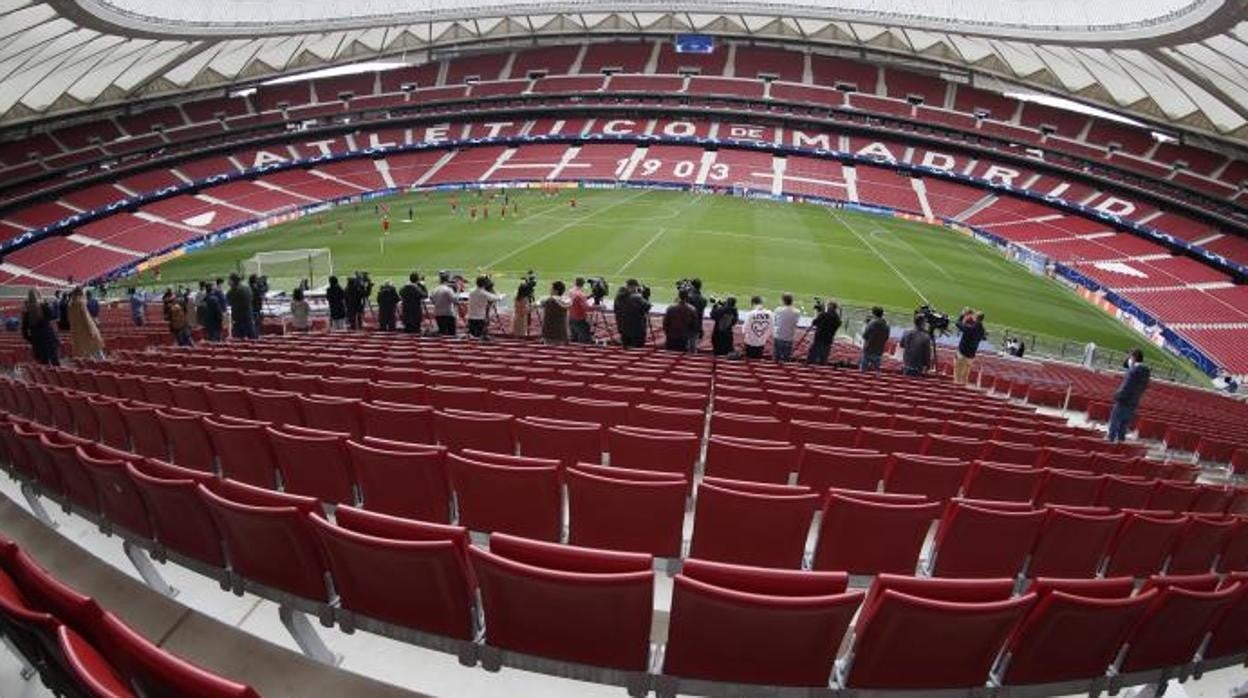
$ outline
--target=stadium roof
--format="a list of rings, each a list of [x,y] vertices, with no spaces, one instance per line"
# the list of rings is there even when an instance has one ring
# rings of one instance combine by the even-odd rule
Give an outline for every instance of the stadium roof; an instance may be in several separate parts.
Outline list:
[[[793,42],[831,50],[851,50],[935,64],[948,72],[985,75],[1123,112],[1156,123],[1248,143],[1248,0],[840,0],[836,2],[785,2],[754,0],[608,2],[593,0],[558,2],[431,0],[0,0],[0,124],[158,95],[246,83],[293,72],[391,56],[419,63],[439,51],[507,44],[520,45],[542,39],[696,32],[768,42]]]

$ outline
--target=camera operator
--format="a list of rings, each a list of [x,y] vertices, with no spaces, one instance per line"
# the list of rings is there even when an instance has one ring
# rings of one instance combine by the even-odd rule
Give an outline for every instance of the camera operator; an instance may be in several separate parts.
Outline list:
[[[1114,400],[1108,424],[1107,440],[1111,442],[1121,442],[1125,440],[1143,395],[1149,385],[1151,374],[1149,367],[1144,364],[1144,355],[1142,349],[1136,348],[1130,351],[1124,364],[1127,370],[1122,383],[1114,395]]]
[[[422,328],[424,299],[428,295],[418,272],[412,272],[409,276],[409,282],[399,290],[399,296],[402,303],[402,319],[405,333],[414,334],[419,334]]]
[[[900,339],[900,345],[903,350],[903,362],[905,376],[922,376],[926,374],[932,363],[933,357],[933,339],[926,329],[925,320],[923,316],[916,314],[914,318],[914,327],[906,331]]]
[[[231,334],[235,339],[256,339],[257,335],[252,314],[252,292],[250,286],[242,282],[241,277],[236,273],[229,276],[229,289],[226,295],[228,306],[231,312],[232,320]]]
[[[786,292],[782,296],[782,305],[776,308],[773,314],[775,327],[774,332],[774,359],[778,362],[786,362],[791,360],[798,320],[799,322],[801,314],[793,305],[794,299],[791,293]],[[816,305],[816,309],[820,306]]]
[[[468,329],[470,335],[479,339],[488,339],[487,330],[487,321],[490,308],[502,298],[493,292],[493,281],[487,276],[478,276],[476,280],[476,287],[469,293],[468,302]]]
[[[571,340],[574,343],[588,344],[592,341],[590,324],[588,316],[589,310],[589,303],[584,291],[585,278],[577,276],[574,281],[568,314]]]
[[[814,338],[807,352],[807,364],[814,365],[825,365],[830,356],[836,333],[843,324],[838,305],[834,302],[816,306],[818,312],[811,325],[814,330]]]
[[[261,332],[261,316],[263,305],[267,291],[267,278],[251,274],[248,278],[247,284],[251,292],[251,312],[253,324],[258,337]]]
[[[968,382],[970,372],[979,346],[986,336],[985,329],[983,323],[985,313],[964,307],[956,324],[961,334],[954,366],[954,383],[964,385]]]
[[[331,330],[344,330],[347,313],[345,293],[336,276],[330,276],[328,280],[328,286],[326,290],[326,297],[329,313]]]
[[[544,342],[550,344],[566,344],[569,340],[569,310],[572,302],[564,298],[566,287],[563,281],[554,281],[551,287],[551,294],[540,302],[543,313],[542,318],[541,336]]]
[[[668,306],[664,314],[663,327],[665,338],[665,349],[670,351],[683,352],[689,351],[691,337],[696,340],[694,329],[696,315],[696,311],[690,301],[691,289],[687,286],[681,286],[678,290],[676,302]]]
[[[386,332],[394,332],[397,328],[397,311],[400,300],[400,295],[390,282],[386,281],[382,284],[377,296],[379,330]]]
[[[633,348],[639,348],[645,345],[648,326],[648,315],[651,305],[646,297],[648,291],[635,279],[629,279],[616,298],[614,310],[623,346]]]
[[[696,277],[689,280],[689,292],[688,302],[694,311],[694,315],[692,319],[692,331],[689,337],[689,352],[696,352],[704,334],[703,320],[705,316],[707,301],[701,292],[702,286],[702,280]]]
[[[362,324],[365,302],[363,282],[357,273],[348,279],[345,291],[346,317],[348,326],[352,331],[362,329]]]
[[[884,311],[880,306],[872,307],[871,314],[862,332],[863,346],[862,355],[860,363],[860,371],[865,372],[873,370],[879,372],[884,351],[890,332],[890,328],[884,317]]]
[[[735,297],[729,296],[713,305],[710,315],[713,323],[712,330],[712,348],[714,356],[726,356],[732,354],[734,342],[733,333],[739,317]]]
[[[452,336],[456,335],[456,325],[454,313],[456,294],[450,285],[450,276],[448,272],[439,271],[439,284],[434,290],[431,297],[439,335]]]

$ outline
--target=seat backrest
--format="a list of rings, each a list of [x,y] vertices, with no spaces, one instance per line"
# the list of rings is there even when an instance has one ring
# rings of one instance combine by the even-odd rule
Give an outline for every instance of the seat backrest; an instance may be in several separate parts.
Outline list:
[[[94,484],[82,469],[77,458],[78,445],[88,443],[73,437],[69,437],[61,432],[50,431],[39,434],[38,446],[46,455],[39,466],[39,478],[41,486],[50,492],[62,493],[75,507],[92,515],[99,514],[99,505],[98,496]]]
[[[930,433],[925,436],[922,452],[925,455],[973,460],[979,458],[984,449],[985,443],[982,439],[971,437],[954,436]]]
[[[267,422],[275,426],[290,425],[303,425],[302,413],[298,405],[298,393],[286,391],[272,390],[252,390],[247,393],[253,417],[257,420]]]
[[[1076,506],[1090,506],[1096,503],[1103,481],[1103,476],[1075,472],[1063,471],[1049,468],[1046,472],[1035,498],[1036,504],[1052,504]]]
[[[579,462],[594,464],[602,463],[604,435],[601,425],[589,422],[575,422],[538,417],[523,417],[515,421],[515,431],[521,454],[528,456],[558,459],[565,468]]]
[[[690,484],[682,475],[580,464],[564,471],[564,481],[567,488],[569,528],[568,543],[577,546],[645,553],[658,557],[675,558],[680,557],[686,497]]]
[[[933,500],[946,500],[958,495],[970,464],[962,460],[932,456],[921,456],[904,453],[892,452],[883,481],[884,491],[906,494],[919,494]]]
[[[1105,576],[1119,576],[1128,575],[1138,577],[1156,573],[1161,570],[1186,522],[1185,517],[1159,512],[1144,513],[1128,510],[1122,523],[1115,535],[1110,547],[1109,560],[1104,572]]]
[[[610,462],[613,467],[618,467],[680,474],[692,483],[695,464],[699,456],[700,438],[691,434],[623,426],[612,426],[607,429],[607,448],[610,453]]]
[[[217,384],[207,388],[206,395],[207,401],[210,407],[208,411],[216,414],[248,419],[253,417],[250,400],[248,396],[249,391],[247,388]]]
[[[1148,509],[1159,511],[1169,511],[1177,513],[1187,512],[1199,493],[1198,485],[1162,480],[1157,480],[1154,484],[1154,489],[1147,506]]]
[[[631,407],[629,402],[618,400],[608,400],[577,397],[568,397],[558,402],[556,409],[556,417],[560,419],[595,422],[601,424],[606,428],[627,424],[630,418]]]
[[[932,570],[933,576],[950,577],[1013,577],[1018,574],[1028,554],[1033,548],[1046,514],[1044,510],[1010,511],[990,508],[954,500],[947,509],[937,529],[935,540],[935,558]]]
[[[798,464],[797,483],[811,487],[815,492],[824,493],[829,488],[869,491],[875,491],[883,477],[889,458],[888,454],[860,449],[829,446],[808,443],[802,446]]]
[[[422,405],[402,404],[382,401],[362,402],[360,408],[364,436],[389,440],[434,445],[436,441],[432,407]]]
[[[729,481],[707,476],[698,488],[690,555],[702,559],[754,566],[796,569],[800,566],[811,521],[821,499],[819,495],[802,486],[773,485],[760,487],[758,483]]]
[[[223,421],[209,417],[202,420],[203,427],[209,438],[217,458],[217,463],[223,477],[262,487],[273,488],[276,482],[276,462],[264,423],[248,421]]]
[[[706,471],[707,476],[736,480],[770,483],[787,483],[789,476],[797,467],[797,448],[788,442],[768,441],[713,435],[707,440],[706,457]]]
[[[892,421],[892,414],[859,409],[839,408],[837,411],[836,422],[858,427],[890,428]]]
[[[299,395],[297,401],[298,408],[302,415],[302,425],[312,428],[343,433],[359,439],[363,434],[362,418],[360,408],[361,401],[357,398]]]
[[[646,556],[639,556],[647,568],[624,571],[591,571],[602,565],[613,567],[619,563],[581,561],[576,572],[533,564],[542,555],[523,555],[524,562],[513,559],[515,551],[505,545],[500,548],[514,554],[509,556],[496,549],[495,539],[506,541],[507,536],[493,536],[490,551],[469,547],[469,556],[480,586],[482,606],[487,620],[485,644],[530,655],[627,671],[644,671],[647,666],[653,604],[653,575]],[[566,555],[603,553],[561,546],[569,550],[559,552]]]
[[[979,458],[985,460],[1029,466],[1034,466],[1040,453],[1033,445],[990,440],[985,443],[984,449]]]
[[[111,399],[88,398],[88,403],[95,415],[100,428],[100,437],[102,442],[111,447],[128,450],[130,446],[130,437],[127,424],[122,416],[119,402]]]
[[[350,440],[346,444],[362,500],[362,507],[368,511],[431,522],[450,523],[450,485],[445,462],[446,453],[444,447],[429,445],[397,445],[383,448],[375,442],[368,444]]]
[[[1248,572],[1248,516],[1236,516],[1237,524],[1227,537],[1226,543],[1218,559],[1218,571],[1235,573],[1242,572]]]
[[[914,495],[884,495],[866,492],[858,493],[833,489],[828,494],[824,508],[814,555],[813,568],[817,570],[843,570],[856,574],[893,573],[911,575],[915,573],[922,547],[932,523],[940,514],[942,504]]]
[[[452,453],[447,456],[447,465],[459,512],[458,524],[475,531],[508,533],[541,540],[559,540],[561,527],[561,497],[557,462],[542,466],[523,466],[494,464]]]
[[[820,422],[794,418],[788,422],[788,430],[787,441],[799,446],[811,444],[847,448],[852,448],[857,438],[857,429],[849,425],[826,422]]]
[[[91,447],[78,447],[76,456],[81,470],[91,481],[97,494],[101,513],[106,520],[136,536],[147,539],[154,539],[154,533],[146,506],[135,485],[127,473],[126,464],[130,461],[119,458],[100,457]]]
[[[212,473],[216,472],[214,447],[203,423],[204,418],[201,414],[177,412],[161,410],[156,412],[156,417],[168,439],[173,463],[185,467]]]
[[[735,437],[783,442],[788,438],[789,428],[786,423],[777,418],[761,412],[757,414],[740,414],[716,410],[711,414],[710,427],[712,434]]]
[[[377,402],[384,402],[408,406],[428,406],[427,386],[420,383],[412,383],[396,382],[388,380],[377,380],[370,382],[367,394],[367,400]]]
[[[701,437],[706,418],[705,410],[640,403],[631,406],[627,424],[642,428],[694,434]]]
[[[73,685],[85,695],[94,696],[107,696],[111,698],[132,698],[136,695],[119,672],[95,647],[76,631],[65,625],[61,625],[56,630],[57,647],[54,651],[56,662],[67,669],[68,677],[58,676],[51,681],[57,683],[66,682]]]
[[[322,377],[318,377],[318,387],[317,392],[322,395],[335,397],[350,398],[361,400],[367,399],[369,391],[369,380],[365,378]]]
[[[80,394],[66,398],[74,420],[74,432],[80,437],[94,441],[101,441],[100,423],[96,413],[92,410],[87,397]]]
[[[1229,537],[1239,523],[1235,518],[1216,515],[1193,515],[1188,517],[1187,523],[1176,540],[1167,569],[1167,574],[1202,574],[1211,571],[1215,560],[1222,551]]]
[[[1214,591],[1197,591],[1179,586],[1164,586],[1135,626],[1127,641],[1127,650],[1119,666],[1121,673],[1148,670],[1187,663],[1194,657],[1199,647],[1222,613],[1227,610],[1243,590],[1242,584],[1235,583]]]
[[[1235,495],[1236,490],[1229,486],[1205,484],[1200,486],[1196,499],[1188,506],[1188,513],[1222,514],[1227,512],[1227,508]]]
[[[1045,447],[1036,463],[1040,467],[1066,471],[1085,472],[1095,472],[1093,464],[1094,455],[1086,451],[1055,447]]]
[[[467,533],[463,528],[381,515],[341,506],[336,512],[336,525],[314,516],[307,518],[322,548],[343,609],[370,618],[461,640],[472,639],[473,583],[468,572],[466,555]]]
[[[480,412],[485,412],[489,410],[489,395],[486,389],[478,387],[458,387],[446,385],[432,385],[427,388],[427,393],[430,405],[439,410],[453,409]]]
[[[151,405],[136,403],[122,403],[117,406],[130,437],[130,444],[134,452],[144,456],[164,460],[169,460],[170,451],[166,436],[160,423],[156,417],[156,408]]]
[[[868,427],[861,427],[859,431],[855,446],[864,449],[876,450],[882,452],[893,453],[919,454],[923,449],[925,435],[916,432],[900,431],[886,428]]]
[[[215,522],[226,548],[232,571],[245,579],[278,589],[315,602],[329,602],[329,596],[324,582],[325,562],[306,518],[307,512],[296,506],[260,506],[237,502],[217,494],[201,483],[197,491]]]
[[[1027,576],[1034,577],[1076,578],[1095,576],[1113,538],[1120,526],[1124,517],[1123,513],[1101,514],[1083,513],[1050,506],[1029,562]]]
[[[438,441],[452,451],[470,449],[503,453],[515,453],[514,416],[495,413],[476,412],[453,409],[435,411],[434,416],[435,431]]]
[[[1044,470],[1009,464],[1002,464],[978,460],[973,461],[967,472],[967,478],[963,486],[963,496],[972,499],[994,501],[1031,502],[1039,488],[1044,475]]]
[[[489,394],[490,410],[519,417],[533,416],[554,418],[556,411],[557,396],[548,394],[519,392],[507,390],[495,390]]]
[[[1139,478],[1115,475],[1107,475],[1104,479],[1102,489],[1097,500],[1097,504],[1114,510],[1125,509],[1141,509],[1145,508],[1152,494],[1153,488],[1153,482]]]
[[[864,607],[846,684],[851,688],[876,689],[918,689],[969,688],[983,686],[1003,643],[1035,601],[1034,593],[1004,600],[973,603],[935,600],[913,596],[893,590],[885,590],[874,605]]]
[[[198,472],[181,469],[186,473],[185,477],[170,477],[170,470],[141,461],[126,463],[127,473],[140,495],[149,514],[156,539],[163,548],[217,568],[224,568],[225,561],[216,525],[198,496],[196,488],[200,482],[209,482],[211,478]]]
[[[1226,610],[1214,628],[1209,642],[1202,654],[1205,659],[1215,659],[1235,654],[1248,653],[1248,571],[1229,573],[1221,584],[1222,589],[1238,583],[1240,587],[1240,594]]]
[[[354,504],[353,482],[354,478],[349,466],[349,459],[345,446],[346,438],[344,434],[327,433],[314,435],[266,427],[275,462],[285,490],[292,493],[316,498],[328,503],[343,504]]]

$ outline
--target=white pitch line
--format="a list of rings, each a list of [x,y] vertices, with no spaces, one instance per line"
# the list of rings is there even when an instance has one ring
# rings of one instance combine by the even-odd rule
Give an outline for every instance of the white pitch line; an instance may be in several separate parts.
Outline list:
[[[885,227],[880,227],[875,231],[884,233],[889,237],[883,238],[895,241],[903,245],[912,252],[915,256],[920,258],[938,271],[947,278],[951,280],[956,280],[945,268],[934,261],[927,255],[921,254],[907,241],[901,235],[898,230]]]
[[[853,234],[882,261],[892,270],[895,275],[922,299],[924,303],[928,303],[927,297],[883,255],[865,238],[851,225],[843,220],[834,209],[828,209],[830,215]]]
[[[599,214],[624,204],[647,193],[643,188],[633,195],[614,203],[595,210],[584,216],[568,222],[543,235],[487,264],[483,268],[490,269],[495,267],[502,262],[515,256],[574,226]]]
[[[614,274],[614,276],[619,276],[647,250],[666,232],[665,228],[660,227],[654,236],[638,250],[636,254],[624,263]]]

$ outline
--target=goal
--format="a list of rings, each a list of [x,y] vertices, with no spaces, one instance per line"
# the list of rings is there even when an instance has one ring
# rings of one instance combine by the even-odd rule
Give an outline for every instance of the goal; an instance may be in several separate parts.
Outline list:
[[[309,288],[317,288],[327,285],[329,276],[333,273],[332,254],[328,248],[309,248],[305,249],[277,250],[257,253],[241,263],[244,276],[252,274],[267,276],[270,287],[275,290],[292,290],[305,280]]]

